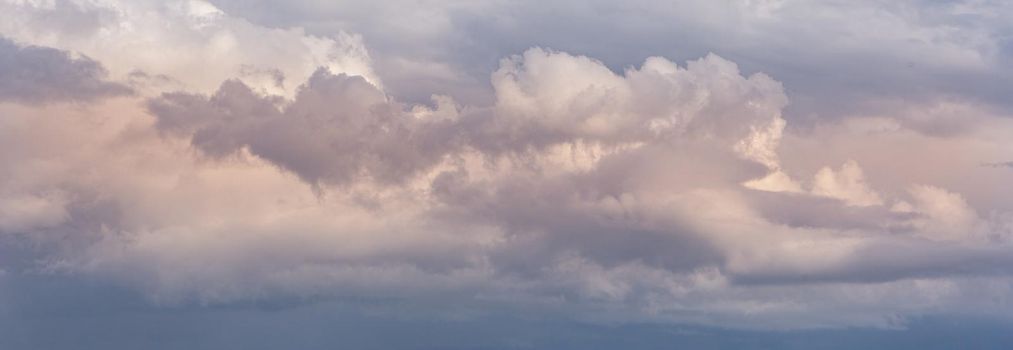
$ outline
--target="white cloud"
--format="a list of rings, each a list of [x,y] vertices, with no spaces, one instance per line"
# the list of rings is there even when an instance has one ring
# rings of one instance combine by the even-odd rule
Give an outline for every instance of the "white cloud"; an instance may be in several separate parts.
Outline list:
[[[864,177],[862,170],[855,161],[850,160],[841,166],[839,172],[827,167],[817,172],[814,178],[812,192],[815,195],[828,197],[838,199],[843,201],[849,205],[858,206],[863,206],[882,205],[883,201],[879,195],[870,188]]]
[[[910,188],[909,192],[913,200],[913,211],[923,216],[915,220],[915,224],[919,229],[919,233],[927,238],[946,241],[962,241],[982,238],[981,234],[980,220],[977,214],[959,194],[953,193],[937,187],[922,185],[915,185]]]
[[[79,1],[31,2],[6,0],[0,3],[0,9],[9,19],[0,23],[0,33],[18,41],[78,52],[105,63],[114,77],[123,78],[135,71],[170,77],[183,85],[170,87],[210,91],[226,79],[239,78],[267,93],[289,95],[319,67],[325,67],[336,73],[341,72],[363,76],[377,87],[381,83],[372,72],[370,58],[359,37],[341,32],[331,37],[308,36],[301,28],[277,29],[261,27],[223,13],[213,5],[201,0],[143,1]],[[33,24],[67,8],[93,17],[90,30],[73,29],[61,30]],[[285,79],[279,83],[271,74],[259,73],[277,70]]]

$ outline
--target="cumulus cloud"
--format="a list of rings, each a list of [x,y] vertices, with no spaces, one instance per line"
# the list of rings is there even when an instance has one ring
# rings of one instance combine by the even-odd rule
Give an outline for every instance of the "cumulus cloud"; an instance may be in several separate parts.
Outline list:
[[[125,78],[128,74],[139,71],[151,75],[165,75],[177,80],[186,88],[201,91],[211,91],[224,80],[239,78],[263,92],[275,94],[289,94],[319,67],[325,67],[335,72],[346,72],[364,77],[376,86],[380,83],[371,70],[370,59],[359,37],[342,32],[326,37],[308,35],[301,28],[277,29],[261,27],[227,14],[206,1],[28,1],[6,0],[0,3],[0,10],[9,15],[8,19],[0,23],[0,33],[17,41],[28,42],[81,53],[105,63],[114,78]],[[70,10],[87,14],[76,18],[94,18],[86,25],[93,30],[63,30],[53,26],[35,25],[38,21],[50,21],[53,14]],[[154,92],[165,88],[156,86]]]
[[[981,237],[974,237],[980,235],[978,225],[980,221],[975,211],[968,206],[964,198],[958,194],[937,187],[922,185],[915,185],[908,190],[915,204],[910,205],[905,202],[898,203],[894,210],[903,211],[912,211],[920,214],[924,217],[916,221],[916,225],[920,226],[919,232],[931,239],[950,241],[961,241]]]
[[[562,140],[579,139],[618,143],[701,135],[730,143],[741,156],[768,166],[775,166],[776,156],[772,148],[776,146],[779,133],[781,128],[780,111],[787,102],[779,83],[762,74],[743,77],[735,64],[713,55],[689,62],[685,69],[661,57],[648,58],[639,69],[628,69],[623,76],[615,74],[599,61],[584,57],[533,49],[519,56],[504,60],[491,78],[496,94],[496,108],[504,117],[499,118],[505,130],[521,128],[548,133],[547,140],[529,140],[531,144],[558,142]],[[538,135],[509,136],[515,138]]]
[[[279,109],[274,98],[259,95],[239,81],[226,82],[213,96],[207,97],[180,93],[167,94],[151,103],[150,108],[159,118],[159,126],[164,132],[192,137],[193,145],[207,154],[220,157],[233,154],[244,149],[295,173],[308,182],[316,184],[322,181],[335,184],[347,183],[365,177],[385,182],[395,182],[438,163],[454,144],[456,131],[446,119],[425,120],[404,110],[400,105],[388,102],[385,94],[360,76],[335,75],[320,69],[299,91],[294,100]]]
[[[410,108],[392,101],[361,77],[317,71],[290,102],[258,94],[240,81],[227,82],[212,96],[177,93],[166,94],[149,104],[163,131],[189,137],[197,148],[212,156],[230,155],[248,146],[251,152],[292,171],[313,184],[321,180],[344,184],[360,176],[388,182],[402,179],[469,151],[495,156],[502,154],[538,154],[561,145],[611,149],[615,152],[666,143],[696,143],[777,170],[776,146],[785,122],[778,115],[786,100],[779,84],[763,74],[743,78],[733,63],[712,55],[692,62],[684,69],[663,58],[650,58],[642,67],[617,74],[591,58],[533,48],[521,55],[505,59],[491,78],[498,96],[494,106],[459,110],[452,100],[437,104],[436,109],[422,107]]]
[[[94,33],[3,24],[0,33],[94,56],[143,93],[126,98],[97,100],[88,105],[0,103],[0,162],[17,165],[0,169],[0,243],[35,247],[2,261],[7,272],[73,274],[109,281],[139,290],[157,304],[224,303],[279,299],[395,300],[410,305],[466,306],[485,312],[509,312],[517,307],[605,322],[675,322],[750,328],[901,327],[906,318],[939,311],[1008,315],[1011,202],[1001,194],[1005,173],[979,164],[1006,155],[1012,122],[968,104],[960,108],[983,126],[954,133],[926,132],[926,125],[913,122],[925,106],[912,106],[908,116],[863,115],[793,130],[784,115],[790,99],[781,82],[711,53],[681,64],[659,56],[619,70],[593,57],[534,47],[502,58],[487,79],[492,98],[486,103],[456,99],[433,92],[428,104],[412,104],[386,91],[359,36],[319,37],[298,28],[265,28],[234,17],[203,1],[162,2],[74,2],[76,11],[95,13]],[[3,8],[25,16],[12,22],[38,20],[57,7],[43,2],[4,2]],[[769,3],[754,10],[774,14],[780,8]],[[155,55],[159,44],[176,50]]]
[[[830,168],[823,168],[814,176],[812,194],[843,200],[847,205],[860,206],[882,205],[883,201],[877,193],[872,190],[866,182],[863,172],[856,162],[852,161],[845,162],[839,171],[835,171]]]
[[[347,29],[362,34],[377,55],[377,68],[390,90],[417,102],[425,101],[434,91],[472,101],[492,97],[484,77],[498,59],[536,45],[597,57],[615,70],[638,63],[649,55],[662,55],[679,61],[694,59],[713,51],[740,64],[746,72],[763,71],[785,83],[793,98],[784,115],[798,128],[819,120],[875,111],[894,114],[894,107],[914,101],[933,104],[943,98],[995,105],[1009,111],[1008,97],[1010,29],[1006,23],[1013,13],[1013,6],[1004,2],[903,0],[887,4],[880,1],[853,1],[849,7],[830,2],[688,0],[676,3],[641,0],[618,3],[611,1],[487,1],[479,3],[451,0],[409,4],[384,2],[369,3],[297,0],[282,3],[260,0],[211,0],[222,9],[261,24],[280,27],[305,26],[310,33],[325,34]]]
[[[101,64],[87,57],[73,54],[52,48],[19,44],[0,36],[0,101],[11,101],[23,103],[38,103],[67,101],[78,102],[88,101],[103,97],[125,95],[131,93],[131,89],[124,85],[106,80],[107,71]]]
[[[174,91],[148,100],[145,107],[111,102],[52,121],[28,116],[54,113],[21,108],[7,128],[54,136],[95,120],[107,119],[99,131],[74,136],[87,147],[70,154],[43,152],[65,138],[16,139],[27,148],[10,156],[61,164],[58,168],[37,167],[9,173],[10,194],[60,190],[66,199],[36,206],[38,219],[18,226],[49,246],[44,269],[97,275],[129,282],[161,303],[224,302],[286,296],[389,297],[428,302],[482,296],[500,303],[531,305],[559,293],[573,297],[546,309],[592,319],[631,319],[748,326],[742,312],[785,318],[777,327],[891,325],[893,312],[918,312],[914,304],[883,305],[892,294],[923,301],[934,296],[922,288],[910,289],[912,277],[929,286],[963,274],[982,275],[1002,259],[1002,250],[981,246],[986,240],[960,238],[964,228],[992,228],[958,196],[934,187],[913,187],[907,208],[859,209],[889,201],[871,190],[855,162],[815,171],[812,193],[753,191],[742,183],[788,170],[779,153],[784,122],[779,115],[787,100],[779,84],[765,75],[743,76],[733,63],[713,55],[681,66],[659,57],[618,74],[591,58],[534,48],[504,60],[491,77],[498,96],[492,106],[463,106],[439,96],[432,107],[400,104],[362,77],[317,70],[290,99],[260,93],[240,80],[225,81],[212,95]],[[842,288],[875,288],[880,297],[842,302],[882,310],[816,318],[815,300],[828,291],[824,283],[845,283]],[[784,287],[817,282],[795,296],[795,304],[777,304]],[[946,248],[916,240],[952,241],[946,233],[977,246]],[[71,178],[62,176],[100,165],[94,176]],[[711,316],[697,319],[684,305],[694,304]],[[137,150],[113,156],[106,150],[121,147]],[[950,307],[961,308],[958,286]],[[9,200],[30,207],[24,195]],[[937,251],[931,260],[913,252]],[[29,175],[51,180],[29,182]]]

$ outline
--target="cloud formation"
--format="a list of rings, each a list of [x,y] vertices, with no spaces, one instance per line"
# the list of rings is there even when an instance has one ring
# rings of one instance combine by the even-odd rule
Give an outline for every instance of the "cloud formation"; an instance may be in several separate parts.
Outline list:
[[[75,57],[68,52],[46,47],[20,45],[0,35],[0,100],[24,103],[41,103],[53,101],[63,101],[82,102],[104,97],[131,94],[131,89],[124,85],[105,80],[107,73],[101,64],[87,57]]]
[[[318,35],[346,29],[362,34],[377,56],[376,65],[391,91],[410,97],[413,102],[425,101],[433,91],[469,100],[491,96],[484,79],[499,59],[536,45],[596,57],[617,71],[642,61],[645,57],[660,55],[680,62],[715,53],[738,63],[747,72],[762,71],[785,83],[793,98],[785,116],[799,126],[825,119],[872,111],[894,113],[896,105],[911,101],[934,103],[947,98],[996,105],[1009,112],[1008,91],[1011,28],[1005,22],[1013,13],[1013,6],[1004,2],[907,0],[884,3],[876,0],[851,2],[848,7],[832,2],[808,2],[765,0],[655,2],[646,0],[618,3],[606,0],[586,1],[488,1],[480,3],[452,0],[410,4],[384,2],[364,4],[345,1],[297,0],[288,2],[212,0],[221,9],[260,24],[275,27],[301,26]]]
[[[362,76],[374,83],[379,83],[371,70],[370,59],[358,36],[338,32],[327,37],[308,35],[300,28],[276,29],[261,27],[227,14],[205,1],[83,1],[69,0],[47,1],[6,1],[0,2],[0,10],[9,15],[7,20],[0,22],[0,32],[16,41],[78,52],[104,63],[111,71],[111,76],[122,79],[133,73],[170,77],[176,84],[156,84],[145,88],[157,90],[184,88],[210,92],[225,79],[242,79],[260,91],[275,94],[288,94],[321,66],[336,72],[347,72]],[[74,23],[58,19],[68,15],[79,20],[79,24],[60,26],[38,24],[53,22],[67,24]]]
[[[166,308],[271,301],[338,301],[380,308],[391,303],[432,318],[527,312],[590,322],[686,324],[753,329],[794,329],[856,327],[897,328],[922,315],[968,314],[1009,317],[1013,205],[1008,170],[980,165],[1009,157],[1012,123],[1002,109],[959,100],[908,104],[813,121],[795,129],[786,114],[795,95],[774,76],[746,69],[714,53],[679,62],[655,55],[619,70],[594,57],[535,46],[511,52],[485,73],[490,99],[453,97],[429,90],[429,101],[416,104],[388,89],[384,73],[361,37],[343,31],[330,37],[307,34],[302,28],[267,28],[233,16],[204,1],[136,2],[4,2],[0,7],[20,16],[0,25],[1,34],[50,48],[0,42],[0,53],[15,63],[0,68],[0,74],[45,77],[1,88],[12,93],[0,105],[0,162],[14,166],[0,168],[0,254],[0,271],[18,276],[46,275],[93,279],[139,292],[150,303]],[[981,58],[952,47],[944,63],[973,65]],[[776,3],[752,2],[751,21],[780,10]],[[64,27],[37,24],[59,14],[81,19]],[[82,52],[99,61],[61,51]]]

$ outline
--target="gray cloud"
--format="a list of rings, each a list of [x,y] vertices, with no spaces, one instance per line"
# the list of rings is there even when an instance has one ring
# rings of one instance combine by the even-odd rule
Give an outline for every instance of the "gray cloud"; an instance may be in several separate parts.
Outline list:
[[[295,173],[308,182],[316,184],[322,181],[335,184],[349,183],[364,176],[383,182],[395,182],[438,163],[454,144],[454,130],[450,129],[447,121],[420,121],[402,111],[399,105],[388,102],[384,94],[359,76],[333,75],[325,70],[319,70],[298,93],[294,101],[280,109],[276,105],[279,101],[257,95],[240,81],[227,82],[211,97],[183,94],[168,94],[151,102],[150,108],[159,118],[159,127],[168,132],[191,136],[194,146],[212,156],[225,156],[246,147],[255,155],[263,157]]]
[[[577,142],[615,147],[638,142],[658,143],[673,137],[691,137],[696,133],[719,137],[729,152],[735,143],[753,136],[749,134],[779,118],[779,109],[786,103],[779,84],[762,74],[742,78],[734,64],[713,55],[693,62],[685,69],[661,58],[651,58],[639,69],[632,69],[624,76],[616,75],[592,59],[534,48],[521,56],[510,57],[492,77],[498,99],[494,106],[460,110],[453,101],[437,99],[435,109],[408,110],[404,105],[394,102],[363,78],[319,70],[300,88],[291,104],[272,96],[260,96],[240,81],[225,82],[212,97],[183,93],[169,93],[148,103],[162,131],[191,138],[191,143],[205,153],[219,158],[247,147],[253,153],[295,173],[308,182],[347,183],[363,177],[389,183],[399,181],[468,150],[495,157],[505,153],[519,154]],[[767,149],[746,149],[740,156],[765,164]],[[582,81],[574,81],[568,73],[586,75]]]
[[[87,57],[74,57],[68,52],[46,47],[20,45],[4,37],[0,37],[0,100],[28,103],[43,103],[53,101],[88,101],[103,97],[126,95],[132,93],[131,89],[124,85],[106,80],[107,71],[99,63]]]
[[[906,101],[931,102],[943,97],[1001,106],[1008,112],[1010,70],[1004,58],[1011,29],[1008,24],[1013,8],[1002,2],[908,0],[887,4],[877,1],[852,2],[847,6],[831,2],[729,1],[681,1],[673,4],[642,1],[619,4],[610,1],[488,2],[482,4],[448,1],[427,7],[304,0],[282,4],[267,1],[249,2],[214,0],[224,10],[269,26],[303,26],[315,34],[350,28],[364,35],[371,49],[379,53],[377,65],[392,92],[416,102],[424,100],[434,90],[467,100],[489,98],[483,77],[500,57],[538,45],[596,57],[618,71],[651,55],[661,55],[683,61],[713,52],[739,63],[746,72],[762,71],[779,78],[794,99],[786,114],[798,127],[823,118],[838,118],[854,114],[892,111],[881,102]],[[461,68],[463,76],[420,80],[433,66],[420,64],[416,70],[404,67],[407,60]]]

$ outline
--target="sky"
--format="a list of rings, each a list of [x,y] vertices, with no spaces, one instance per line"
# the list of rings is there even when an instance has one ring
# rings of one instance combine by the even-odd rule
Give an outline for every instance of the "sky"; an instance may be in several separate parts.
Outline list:
[[[788,0],[573,1],[73,0],[0,0],[0,203],[0,349],[805,349],[1007,349],[1013,342],[1013,43],[1013,2],[984,0],[812,1]]]

